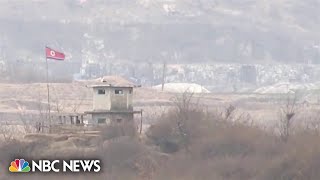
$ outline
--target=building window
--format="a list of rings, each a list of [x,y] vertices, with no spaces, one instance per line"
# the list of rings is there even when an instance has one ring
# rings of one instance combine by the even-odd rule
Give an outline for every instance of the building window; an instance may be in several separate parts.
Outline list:
[[[122,121],[122,119],[116,119],[117,123],[121,123]]]
[[[132,90],[130,88],[129,93],[130,94],[132,94]]]
[[[99,118],[98,120],[98,124],[106,124],[106,119],[104,118]]]
[[[101,95],[105,94],[105,90],[103,89],[98,89],[98,94]]]
[[[121,95],[122,93],[123,95],[123,90],[115,90],[115,94]]]

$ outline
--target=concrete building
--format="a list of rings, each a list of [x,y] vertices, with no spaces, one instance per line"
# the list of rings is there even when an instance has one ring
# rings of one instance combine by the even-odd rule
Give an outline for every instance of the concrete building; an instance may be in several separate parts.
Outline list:
[[[100,84],[98,85],[89,86],[93,89],[93,110],[85,113],[92,116],[91,120],[89,120],[88,124],[107,124],[118,123],[133,122],[134,114],[141,113],[141,111],[133,111],[133,86],[117,86],[109,84]]]

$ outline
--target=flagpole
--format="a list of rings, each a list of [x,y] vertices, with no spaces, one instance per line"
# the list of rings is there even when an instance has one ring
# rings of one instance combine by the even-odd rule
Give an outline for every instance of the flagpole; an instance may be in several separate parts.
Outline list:
[[[50,99],[50,90],[49,83],[48,78],[49,80],[48,67],[48,63],[47,54],[45,54],[46,64],[46,76],[47,90],[47,94],[48,108],[49,124],[49,133],[51,130],[51,114]]]

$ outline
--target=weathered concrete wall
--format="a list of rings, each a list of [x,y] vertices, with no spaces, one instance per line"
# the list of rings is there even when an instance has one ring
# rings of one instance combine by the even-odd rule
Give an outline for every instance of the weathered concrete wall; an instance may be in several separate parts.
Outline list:
[[[133,109],[133,104],[132,106],[133,100],[133,88],[125,87],[118,87],[120,88],[114,87],[99,87],[93,89],[93,110],[97,110],[116,111],[132,111]],[[106,94],[98,94],[99,90],[104,90]],[[121,91],[121,93],[117,94],[116,93],[117,90]]]
[[[133,109],[132,102],[132,89],[130,88],[113,88],[110,94],[111,102],[111,110],[114,111],[129,111]],[[123,94],[115,94],[115,90],[122,90],[123,92]],[[130,92],[131,89],[131,94]]]
[[[110,88],[94,88],[93,91],[93,109],[96,110],[109,110],[111,109],[110,98],[112,92],[111,92]],[[105,90],[105,94],[98,94],[98,90],[101,89]]]
[[[104,119],[106,120],[106,124],[117,123],[121,123],[132,122],[134,117],[133,118],[133,114],[93,114],[92,117],[93,118],[89,120],[89,124],[98,124],[99,119]]]

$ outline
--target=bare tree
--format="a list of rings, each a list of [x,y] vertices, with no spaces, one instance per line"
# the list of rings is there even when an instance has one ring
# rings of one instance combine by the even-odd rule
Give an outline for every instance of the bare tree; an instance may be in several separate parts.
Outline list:
[[[232,105],[229,105],[225,110],[224,119],[227,120],[231,120],[229,119],[233,118],[234,115],[236,110],[236,107]]]
[[[38,112],[35,114],[31,114],[26,110],[28,109],[26,103],[25,105],[24,101],[20,101],[16,99],[14,99],[15,106],[19,116],[19,120],[22,125],[24,129],[25,133],[30,133],[34,131],[34,129],[42,129],[42,127],[44,123],[44,117],[43,119],[44,114],[41,99],[40,91],[33,91],[38,93],[35,94],[30,98],[34,100],[29,102],[35,104],[35,106],[29,105],[33,108]],[[15,95],[18,96],[24,93],[24,92],[17,91],[16,93],[15,91]],[[32,88],[32,86],[26,86],[28,87],[24,90],[28,90]],[[31,116],[31,115],[35,115],[36,116]],[[35,120],[35,124],[34,122]]]
[[[56,89],[55,90],[54,86],[51,87],[52,91],[52,92],[54,96],[54,100],[52,101],[54,104],[54,109],[57,113],[61,113],[64,112],[65,108],[65,104],[63,103],[61,99],[58,95]]]
[[[23,125],[23,126],[25,133],[31,133],[33,128],[32,124],[31,126],[28,120],[26,109],[26,107],[18,103],[16,103],[18,111],[19,111],[19,115],[20,121]]]
[[[13,140],[14,138],[14,134],[16,133],[12,127],[10,127],[10,126],[6,121],[5,123],[1,125],[0,130],[0,134],[2,137],[4,141],[5,142],[9,142]],[[1,136],[0,139],[1,141]]]
[[[290,95],[288,94],[285,105],[281,108],[280,109],[279,127],[280,135],[281,139],[286,142],[289,138],[292,133],[292,126],[294,122],[294,118],[297,114],[298,106],[297,102],[298,98],[297,99],[297,95],[295,92],[294,97],[290,97]]]
[[[176,116],[175,120],[176,122],[178,133],[180,136],[184,147],[187,152],[189,151],[188,144],[190,137],[188,124],[190,123],[190,120],[197,120],[195,119],[191,119],[193,114],[193,117],[199,110],[199,101],[196,101],[196,103],[192,103],[192,100],[194,100],[194,93],[186,91],[180,95],[176,96],[173,101],[175,105],[176,111],[175,109]]]
[[[66,104],[66,107],[69,107],[68,110],[69,111],[73,113],[79,113],[80,109],[84,104],[85,100],[87,100],[87,94],[84,92],[80,94],[80,97],[79,95],[76,97],[74,97],[74,101],[70,102]],[[66,109],[65,111],[67,111]]]

